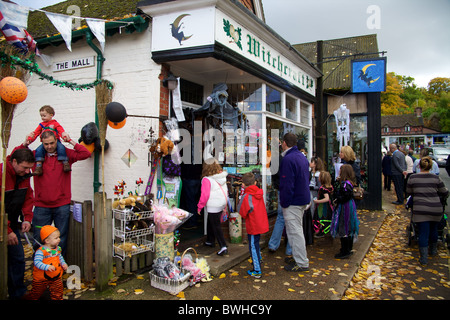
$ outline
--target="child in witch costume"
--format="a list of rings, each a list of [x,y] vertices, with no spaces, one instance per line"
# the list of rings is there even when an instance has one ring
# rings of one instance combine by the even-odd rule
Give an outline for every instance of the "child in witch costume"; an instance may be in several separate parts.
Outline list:
[[[244,192],[238,206],[238,212],[245,220],[248,237],[249,249],[252,260],[253,270],[248,270],[248,274],[253,277],[257,278],[261,278],[261,253],[259,243],[261,234],[263,234],[269,231],[268,217],[265,205],[263,190],[258,187],[253,173],[245,173],[242,178],[242,185],[244,189]]]
[[[314,218],[313,216],[314,225],[317,226],[315,237],[324,237],[324,231],[329,225],[328,221],[321,223],[320,220],[330,220],[332,216],[333,209],[332,198],[334,190],[332,185],[330,173],[326,171],[322,171],[319,176],[320,187],[318,191],[318,198],[314,200],[315,205]]]
[[[353,187],[355,184],[355,176],[353,168],[347,164],[341,165],[339,176],[340,185],[336,192],[336,207],[333,213],[330,231],[333,237],[339,237],[341,242],[341,247],[340,252],[335,255],[335,258],[340,259],[348,258],[352,254],[353,240],[357,237],[359,230],[359,221],[357,215],[356,205],[353,196]]]
[[[65,149],[64,145],[60,142],[60,138],[67,142],[71,140],[69,134],[66,133],[64,129],[57,121],[53,119],[55,112],[53,108],[49,105],[45,105],[39,109],[42,122],[39,125],[35,130],[27,136],[27,140],[31,143],[35,141],[42,133],[42,132],[50,130],[54,132],[57,140],[57,148],[56,152],[58,160],[63,162],[63,168],[64,172],[68,172],[72,170],[71,169]],[[42,163],[45,159],[46,151],[42,143],[35,151],[36,164],[36,168],[33,175],[42,175],[43,172],[42,167]]]
[[[31,300],[38,300],[47,288],[49,288],[51,300],[63,300],[63,286],[62,277],[63,271],[67,270],[68,266],[61,254],[61,248],[58,246],[60,242],[60,233],[58,229],[50,225],[46,225],[41,228],[40,236],[44,244],[35,252],[33,274],[32,288],[31,292],[27,295],[26,299]]]

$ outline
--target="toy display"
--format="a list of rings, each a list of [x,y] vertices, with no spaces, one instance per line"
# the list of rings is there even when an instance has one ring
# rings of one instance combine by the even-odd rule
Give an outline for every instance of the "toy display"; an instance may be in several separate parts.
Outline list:
[[[184,210],[174,207],[170,208],[165,205],[153,205],[154,215],[154,222],[156,227],[155,230],[156,234],[163,234],[172,233],[188,219],[192,216],[192,214]]]

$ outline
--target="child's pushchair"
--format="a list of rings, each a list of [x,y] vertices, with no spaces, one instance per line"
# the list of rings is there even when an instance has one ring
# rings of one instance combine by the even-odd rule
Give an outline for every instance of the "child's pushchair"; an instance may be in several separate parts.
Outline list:
[[[450,249],[450,235],[448,226],[447,221],[447,215],[445,212],[445,207],[447,204],[447,198],[441,200],[443,207],[443,211],[444,213],[441,220],[438,225],[438,244],[441,243],[445,246]],[[417,224],[412,221],[412,196],[408,196],[405,207],[407,210],[411,208],[411,218],[410,223],[406,228],[408,240],[408,245],[411,246],[414,241],[418,241],[418,229]]]

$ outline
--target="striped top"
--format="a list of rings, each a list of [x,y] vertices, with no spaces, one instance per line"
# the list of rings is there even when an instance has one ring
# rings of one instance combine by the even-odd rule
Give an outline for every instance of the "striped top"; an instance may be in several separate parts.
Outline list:
[[[412,207],[413,216],[412,221],[415,222],[434,221],[438,222],[441,220],[443,213],[443,207],[440,198],[448,195],[448,191],[443,182],[438,176],[432,173],[418,173],[410,176],[408,180],[406,192],[413,196],[413,209]]]

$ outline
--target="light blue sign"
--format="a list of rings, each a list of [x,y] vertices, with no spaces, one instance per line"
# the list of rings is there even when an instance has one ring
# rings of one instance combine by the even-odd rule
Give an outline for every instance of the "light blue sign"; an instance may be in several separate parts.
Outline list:
[[[351,64],[352,83],[351,90],[353,93],[374,92],[382,92],[386,90],[386,58],[378,58],[380,59],[362,60],[353,60]]]

